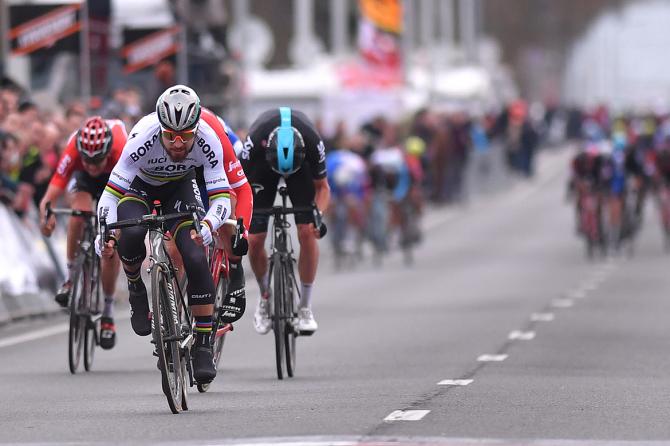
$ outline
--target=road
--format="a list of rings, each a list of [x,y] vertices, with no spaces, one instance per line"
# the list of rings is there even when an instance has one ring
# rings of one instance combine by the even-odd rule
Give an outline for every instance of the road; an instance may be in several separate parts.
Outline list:
[[[323,260],[314,295],[319,330],[313,337],[299,339],[297,377],[281,381],[275,379],[273,337],[255,335],[250,321],[257,290],[256,283],[248,282],[249,311],[225,345],[224,365],[208,394],[190,393],[190,411],[172,416],[161,391],[160,378],[148,339],[133,335],[127,319],[119,320],[118,346],[110,352],[99,351],[93,372],[71,376],[67,370],[65,318],[36,319],[0,329],[0,444],[28,443],[51,444],[266,444],[279,442],[295,444],[479,444],[486,439],[501,444],[569,444],[670,441],[670,356],[668,352],[670,301],[670,277],[655,212],[650,208],[633,257],[613,257],[594,262],[586,260],[579,240],[575,237],[572,210],[564,201],[564,155],[555,155],[539,178],[491,196],[476,198],[465,208],[433,211],[426,219],[426,239],[412,268],[405,267],[397,254],[376,269],[369,260],[346,272],[335,272],[329,259]],[[58,333],[23,342],[17,337],[47,330]]]

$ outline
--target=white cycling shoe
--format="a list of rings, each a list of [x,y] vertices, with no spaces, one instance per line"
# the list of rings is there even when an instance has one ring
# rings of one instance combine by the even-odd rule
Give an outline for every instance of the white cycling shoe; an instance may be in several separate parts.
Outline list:
[[[261,298],[258,302],[255,311],[253,321],[256,332],[260,334],[267,334],[270,330],[272,324],[269,315],[269,299]]]
[[[296,328],[298,332],[303,335],[310,335],[314,333],[317,329],[318,325],[314,318],[313,314],[310,308],[306,307],[298,309],[298,319]]]

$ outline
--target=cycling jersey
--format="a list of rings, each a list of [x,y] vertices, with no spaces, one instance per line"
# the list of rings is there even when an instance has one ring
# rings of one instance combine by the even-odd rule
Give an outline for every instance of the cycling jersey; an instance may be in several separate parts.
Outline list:
[[[245,172],[254,189],[254,209],[262,209],[271,207],[274,203],[278,183],[281,175],[274,171],[266,159],[267,144],[270,133],[281,124],[280,109],[272,109],[263,113],[251,126],[242,151],[239,156]],[[326,178],[325,146],[314,126],[302,112],[295,110],[291,110],[291,124],[303,137],[306,153],[300,168],[285,178],[288,195],[293,206],[300,207],[308,207],[312,204],[315,194],[314,181]],[[253,215],[250,233],[262,233],[267,231],[269,216],[261,216]],[[294,217],[296,224],[308,224],[313,222],[312,212],[295,212]]]
[[[76,147],[76,131],[69,138],[65,149],[57,165],[57,168],[51,179],[49,185],[54,186],[60,189],[65,189],[74,172],[85,171],[81,157]],[[127,139],[127,134],[123,122],[119,120],[105,120],[112,132],[112,147],[108,156],[107,156],[102,174],[108,175],[111,172],[118,161]]]
[[[372,155],[370,159],[373,175],[377,178],[377,182],[385,184],[386,187],[392,191],[393,199],[398,202],[405,198],[409,192],[412,184],[412,180],[405,158],[405,156],[401,149],[397,147],[388,148],[376,150]]]
[[[240,162],[237,157],[236,153],[242,145],[241,141],[222,119],[206,108],[202,108],[201,115],[201,120],[203,120],[219,134],[223,132],[228,136],[231,146],[224,145],[223,150],[223,156],[225,171],[231,188],[236,198],[235,213],[236,218],[242,218],[245,230],[244,238],[248,235],[248,231],[250,224],[253,206],[253,194],[244,171]],[[205,203],[206,208],[209,205]]]
[[[228,138],[213,129],[204,118],[200,120],[196,136],[191,150],[183,161],[173,162],[161,144],[161,129],[156,113],[152,113],[141,119],[132,130],[118,162],[112,171],[107,185],[98,205],[98,215],[106,215],[109,224],[117,220],[117,205],[120,199],[128,194],[135,177],[150,186],[160,186],[187,179],[194,174],[194,169],[199,166],[203,166],[203,174],[210,203],[210,208],[204,218],[211,223],[213,230],[217,229],[230,214],[230,187],[224,166],[224,150],[233,151]]]
[[[367,171],[365,163],[359,155],[347,150],[336,150],[329,153],[326,158],[326,165],[329,173],[328,180],[332,195],[335,197],[342,197],[348,195],[352,195],[360,199],[364,197],[368,182]]]

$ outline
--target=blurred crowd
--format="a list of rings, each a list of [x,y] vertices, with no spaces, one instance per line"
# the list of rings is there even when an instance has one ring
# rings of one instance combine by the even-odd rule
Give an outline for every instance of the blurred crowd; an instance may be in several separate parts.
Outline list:
[[[358,154],[368,162],[375,152],[390,147],[400,148],[416,161],[415,180],[420,186],[422,196],[437,204],[459,203],[465,198],[465,170],[472,158],[486,160],[493,147],[503,146],[510,171],[526,177],[533,176],[533,160],[550,112],[546,111],[539,119],[533,117],[533,110],[524,101],[516,101],[497,113],[474,114],[461,110],[443,112],[431,109],[423,109],[396,123],[380,116],[371,120],[357,129],[346,129],[342,122],[332,133],[323,132],[327,151],[346,149]],[[38,203],[46,188],[68,139],[79,127],[87,116],[86,105],[80,101],[72,101],[54,109],[47,109],[34,102],[26,92],[11,84],[0,87],[0,199],[22,216],[29,210],[31,203]],[[90,101],[90,113],[123,120],[129,131],[143,114],[152,109],[154,93],[129,86],[115,89],[107,98]],[[155,69],[156,92],[174,81],[173,67],[169,64],[160,64]],[[483,175],[487,170],[487,160],[480,165]]]

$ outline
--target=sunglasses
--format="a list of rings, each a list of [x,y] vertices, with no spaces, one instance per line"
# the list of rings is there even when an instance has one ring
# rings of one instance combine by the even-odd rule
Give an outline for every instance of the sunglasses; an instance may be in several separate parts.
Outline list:
[[[185,143],[194,139],[198,128],[195,128],[190,130],[177,132],[172,130],[162,129],[162,135],[168,142],[172,143],[176,142],[177,138],[181,139],[181,141]]]

